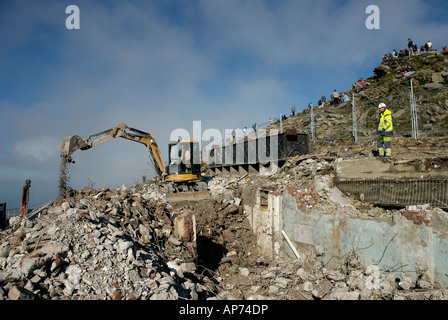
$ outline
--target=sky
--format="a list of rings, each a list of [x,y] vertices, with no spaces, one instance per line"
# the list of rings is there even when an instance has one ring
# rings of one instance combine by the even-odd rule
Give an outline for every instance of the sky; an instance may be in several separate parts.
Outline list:
[[[350,89],[352,82],[373,76],[373,69],[381,63],[381,56],[395,49],[406,48],[409,36],[420,46],[430,40],[438,50],[448,43],[448,1],[413,0],[305,0],[107,0],[0,0],[0,155],[0,203],[7,202],[7,209],[19,208],[24,180],[31,179],[29,207],[33,208],[57,198],[60,163],[59,153],[64,137],[74,135],[85,137],[113,127],[123,122],[130,127],[151,133],[159,145],[163,158],[167,160],[167,145],[176,129],[182,129],[193,136],[193,122],[199,123],[201,137],[209,128],[218,130],[250,128],[254,122],[263,123],[282,114],[289,114],[293,104],[300,113],[311,101],[315,105],[322,94],[328,97],[334,89],[340,92]],[[145,146],[122,139],[115,139],[95,148],[73,154],[74,163],[69,166],[70,179],[69,186],[77,190],[85,186],[118,188],[135,184],[145,176],[149,179],[155,175]],[[73,11],[65,9],[74,4],[79,10],[79,19],[74,20]],[[377,17],[365,8],[375,4],[379,11]],[[368,28],[366,22],[375,22],[379,28]],[[79,28],[66,28],[71,25],[78,21]]]

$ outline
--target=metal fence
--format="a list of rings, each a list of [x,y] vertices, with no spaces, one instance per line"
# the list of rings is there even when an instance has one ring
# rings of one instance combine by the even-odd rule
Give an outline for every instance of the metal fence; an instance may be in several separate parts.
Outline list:
[[[416,139],[426,135],[444,134],[448,133],[448,85],[441,86],[415,92],[414,84],[410,78],[409,85],[409,91],[373,100],[365,101],[362,95],[353,93],[347,102],[321,107],[312,107],[309,113],[305,115],[301,114],[300,117],[308,117],[312,143],[333,141],[342,138],[350,137],[356,142],[377,138],[378,110],[378,104],[384,102],[392,113],[394,129],[394,136],[404,136]],[[340,109],[338,113],[328,113],[331,108]],[[332,135],[328,134],[327,127],[332,127]]]
[[[20,216],[20,209],[18,208],[14,208],[16,209],[7,209],[6,211],[6,215],[8,218],[14,216]]]
[[[348,101],[335,104],[327,101],[323,106],[310,106],[302,112],[297,114],[292,118],[300,123],[302,127],[294,127],[298,132],[309,133],[310,144],[333,142],[338,139],[349,138],[356,142],[373,139],[377,139],[378,111],[378,104],[384,102],[392,113],[394,129],[394,136],[403,136],[417,139],[422,136],[448,133],[448,116],[443,116],[448,114],[448,84],[422,90],[421,86],[416,87],[411,77],[409,79],[408,90],[400,93],[367,101],[362,91],[349,93]],[[291,114],[286,117],[280,113],[279,117],[256,124],[256,132],[250,125],[245,133],[237,131],[235,142],[243,142],[245,136],[254,139],[269,133],[272,128],[278,129],[278,133],[283,133],[285,129],[290,127]],[[234,141],[229,130],[223,133],[222,145],[230,144]],[[328,112],[332,109],[338,109],[338,112]]]

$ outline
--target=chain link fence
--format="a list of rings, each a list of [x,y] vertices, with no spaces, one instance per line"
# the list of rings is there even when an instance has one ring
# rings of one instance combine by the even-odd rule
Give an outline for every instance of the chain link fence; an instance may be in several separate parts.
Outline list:
[[[349,138],[356,142],[366,140],[377,139],[377,131],[379,115],[378,110],[378,105],[383,102],[392,113],[394,130],[394,136],[403,136],[417,139],[422,136],[444,134],[448,133],[448,84],[415,92],[414,86],[410,78],[409,91],[373,100],[365,101],[362,95],[353,93],[348,101],[327,107],[312,107],[307,113],[299,115],[300,118],[307,117],[308,121],[301,120],[301,124],[309,126],[311,140],[312,144],[328,142],[343,138]],[[331,109],[338,109],[338,112],[331,112]]]
[[[371,100],[366,99],[362,89],[349,92],[344,102],[336,103],[327,101],[324,105],[318,106],[309,105],[304,111],[293,116],[281,114],[277,117],[260,123],[256,123],[256,131],[251,124],[245,129],[235,129],[235,142],[244,141],[245,137],[252,139],[259,138],[269,134],[275,130],[279,133],[283,133],[287,128],[293,128],[309,135],[310,145],[330,143],[340,139],[350,139],[355,142],[377,139],[377,130],[379,118],[378,105],[383,102],[392,113],[395,137],[402,136],[417,139],[422,136],[444,134],[448,134],[448,85],[433,87],[433,83],[429,84],[430,88],[425,89],[424,86],[419,86],[417,91],[410,77],[408,91],[393,95]],[[222,145],[227,145],[233,143],[232,130],[226,129],[222,134]]]

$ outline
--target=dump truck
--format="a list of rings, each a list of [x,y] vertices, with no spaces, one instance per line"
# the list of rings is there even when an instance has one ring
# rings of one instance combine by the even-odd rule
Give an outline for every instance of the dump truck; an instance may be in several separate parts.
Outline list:
[[[111,140],[119,137],[145,145],[148,150],[151,162],[160,180],[159,185],[159,189],[166,194],[167,200],[171,202],[180,201],[202,200],[210,197],[206,180],[201,175],[201,163],[199,143],[195,140],[181,140],[169,143],[168,147],[169,161],[165,167],[158,145],[150,133],[129,127],[124,123],[120,123],[115,127],[90,135],[83,139],[77,135],[65,137],[62,144],[60,156],[71,159],[71,155],[77,150],[87,150]]]

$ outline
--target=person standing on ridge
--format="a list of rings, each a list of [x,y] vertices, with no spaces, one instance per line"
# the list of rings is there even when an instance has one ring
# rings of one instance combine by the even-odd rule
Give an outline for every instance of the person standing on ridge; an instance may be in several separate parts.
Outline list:
[[[391,111],[387,109],[386,103],[379,103],[378,107],[380,114],[377,132],[379,136],[377,146],[378,144],[378,153],[380,157],[382,156],[391,157],[391,138],[393,135],[393,130],[392,115]]]
[[[414,45],[413,41],[409,38],[408,39],[408,45],[409,53],[410,57],[412,55],[414,55]]]

